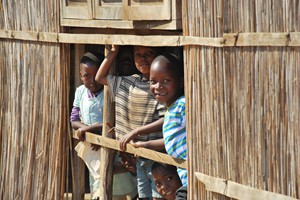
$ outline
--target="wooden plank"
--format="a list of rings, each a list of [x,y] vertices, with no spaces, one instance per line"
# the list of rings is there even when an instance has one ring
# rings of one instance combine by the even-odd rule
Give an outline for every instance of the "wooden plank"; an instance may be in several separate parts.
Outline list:
[[[290,33],[238,33],[234,34],[230,33],[232,34],[224,34],[223,38],[227,41],[224,41],[224,45],[227,46],[291,46],[290,42],[291,40]]]
[[[180,37],[178,36],[152,36],[124,35],[111,35],[91,34],[59,34],[59,42],[70,43],[95,44],[102,44],[133,45],[155,46],[180,46]]]
[[[224,38],[211,38],[203,37],[185,36],[181,36],[177,37],[181,40],[178,41],[178,46],[184,46],[195,45],[208,46],[219,47],[223,47],[224,45]]]
[[[217,178],[203,174],[204,173],[195,172],[195,174],[198,180],[205,184],[206,188],[206,190],[224,195],[228,197],[236,199],[249,200],[295,200],[294,198],[280,194],[275,193],[267,191],[261,190],[247,186],[228,180],[219,178]]]
[[[83,28],[87,27],[92,28],[108,28],[129,29],[143,29],[160,30],[176,30],[181,29],[181,21],[180,19],[176,20],[172,20],[152,21],[139,21],[119,20],[99,20],[101,19],[94,20],[90,20],[70,19],[61,19],[61,26],[72,27],[79,27]]]
[[[236,33],[224,34],[223,37],[203,37],[187,36],[165,35],[133,35],[111,34],[86,34],[64,33],[32,32],[34,31],[22,31],[0,30],[0,38],[24,40],[29,41],[49,42],[56,43],[83,44],[105,44],[128,45],[160,46],[188,46],[192,45],[201,46],[222,47],[239,46],[292,46],[296,47],[300,46],[300,32],[286,33]]]
[[[186,169],[187,167],[187,162],[184,160],[174,158],[166,154],[155,151],[149,149],[141,148],[137,148],[133,146],[133,145],[129,143],[126,148],[126,152],[142,157],[153,160],[157,162],[165,163]],[[103,146],[109,148],[120,151],[119,145],[119,141],[101,136],[90,133],[86,133],[86,141]],[[76,130],[73,134],[73,138],[77,138]]]
[[[100,162],[100,189],[99,187],[100,200],[110,200],[112,199],[113,177],[113,170],[115,153],[116,152],[111,149],[107,148],[101,148],[101,160],[105,162]],[[110,92],[107,86],[104,86],[104,102],[103,119],[102,136],[103,140],[112,138],[112,133],[111,135],[109,131],[110,127],[105,124],[114,124],[115,122],[115,110],[114,105],[111,100],[111,97]],[[86,133],[86,140],[89,141],[90,136]],[[108,52],[105,48],[105,54],[106,56]],[[113,68],[110,70],[114,70],[114,66]]]

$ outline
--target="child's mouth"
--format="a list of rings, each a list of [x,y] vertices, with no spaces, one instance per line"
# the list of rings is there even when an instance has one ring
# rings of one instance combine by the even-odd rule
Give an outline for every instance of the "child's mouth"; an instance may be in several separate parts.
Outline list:
[[[156,96],[164,96],[168,93],[157,93]]]
[[[163,196],[165,197],[173,193],[171,192],[173,191],[167,191],[169,192],[164,192]]]

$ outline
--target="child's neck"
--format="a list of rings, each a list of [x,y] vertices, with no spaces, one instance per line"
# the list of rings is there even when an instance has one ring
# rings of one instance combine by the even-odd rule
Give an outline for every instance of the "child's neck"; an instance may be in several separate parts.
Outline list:
[[[178,94],[176,99],[171,103],[167,105],[166,103],[165,105],[167,108],[168,109],[182,96],[184,95],[182,94]]]

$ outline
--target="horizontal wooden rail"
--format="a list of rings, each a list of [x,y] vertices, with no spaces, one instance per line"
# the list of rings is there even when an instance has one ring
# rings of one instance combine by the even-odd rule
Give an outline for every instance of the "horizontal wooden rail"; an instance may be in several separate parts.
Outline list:
[[[7,39],[11,39],[29,41],[56,43],[85,44],[102,44],[133,45],[156,46],[186,46],[193,45],[200,46],[223,47],[230,47],[234,46],[238,47],[249,46],[283,46],[300,47],[300,32],[272,33],[227,33],[222,36],[224,37],[200,37],[186,36],[164,35],[147,35],[143,36],[139,35],[106,34],[88,34],[66,33],[51,33],[45,32],[23,31],[0,30],[0,38]]]
[[[187,169],[187,161],[181,159],[177,159],[170,156],[166,154],[155,151],[149,149],[141,148],[137,148],[132,145],[132,144],[128,143],[126,147],[126,152],[136,155],[159,162],[168,164]],[[119,141],[102,136],[90,133],[86,133],[86,141],[95,144],[108,148],[120,151],[119,145]],[[73,131],[73,138],[79,139],[78,138],[76,132],[77,131]]]
[[[261,190],[247,186],[228,180],[214,177],[203,174],[204,173],[195,172],[195,174],[198,180],[203,183],[208,191],[215,192],[226,196],[231,198],[245,200],[295,200],[294,198],[280,194],[275,193],[267,191]]]

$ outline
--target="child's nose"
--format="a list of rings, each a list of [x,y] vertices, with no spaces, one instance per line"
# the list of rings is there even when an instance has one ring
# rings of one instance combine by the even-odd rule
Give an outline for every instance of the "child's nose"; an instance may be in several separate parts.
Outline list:
[[[156,85],[156,89],[158,89],[162,87],[162,84],[159,82],[157,82]]]
[[[167,189],[168,187],[169,186],[165,183],[163,183],[161,187],[161,189]]]

